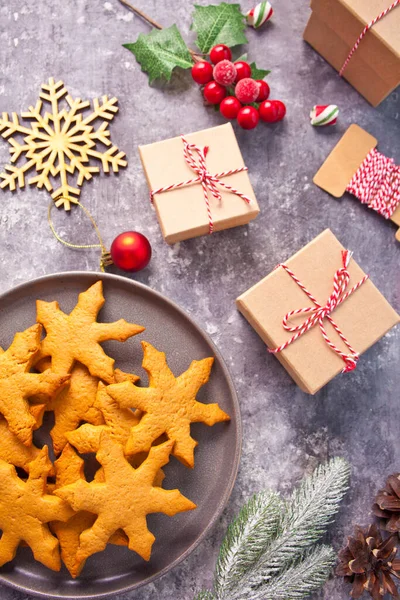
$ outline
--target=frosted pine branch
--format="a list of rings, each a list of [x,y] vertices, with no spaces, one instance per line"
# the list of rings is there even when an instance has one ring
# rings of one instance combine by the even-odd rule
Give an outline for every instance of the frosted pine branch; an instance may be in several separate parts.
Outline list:
[[[213,594],[207,590],[202,590],[204,591],[199,592],[197,596],[196,595],[195,600],[216,600]]]
[[[334,458],[324,465],[318,467],[312,475],[305,478],[286,504],[277,495],[270,492],[263,492],[253,497],[242,509],[237,518],[230,526],[221,547],[216,569],[214,593],[203,592],[195,600],[299,600],[306,597],[321,586],[327,578],[334,561],[334,550],[326,546],[314,547],[319,539],[323,536],[338,510],[340,503],[348,488],[350,466],[344,459]]]
[[[255,566],[254,576],[250,571],[247,575],[247,590],[264,582],[268,582],[272,577],[281,572],[285,565],[290,564],[300,555],[306,551],[321,538],[332,521],[347,490],[350,471],[350,467],[346,461],[340,458],[335,458],[327,463],[318,467],[311,476],[304,478],[299,487],[293,493],[283,520],[281,533],[269,546]]]
[[[288,568],[279,576],[272,578],[270,582],[260,587],[251,594],[251,600],[301,600],[307,597],[322,586],[327,580],[336,560],[336,554],[332,548],[328,546],[320,546],[307,554],[296,564]]]
[[[282,516],[283,504],[279,496],[275,492],[264,491],[253,496],[241,509],[236,519],[232,522],[222,543],[216,567],[215,586],[215,591],[218,596],[225,593],[234,588],[243,575],[260,557],[270,542],[277,534]]]

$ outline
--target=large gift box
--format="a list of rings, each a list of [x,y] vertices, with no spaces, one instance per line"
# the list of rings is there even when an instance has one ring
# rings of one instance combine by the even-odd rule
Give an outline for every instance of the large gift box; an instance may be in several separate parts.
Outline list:
[[[238,308],[292,377],[303,391],[312,394],[316,392],[342,371],[349,371],[356,367],[358,356],[363,353],[400,321],[399,316],[329,229],[325,231],[237,299]]]
[[[226,124],[194,133],[139,147],[139,152],[165,242],[169,244],[247,223],[257,216],[259,209],[241,153],[231,123]]]
[[[377,106],[384,98],[400,84],[400,5],[398,5],[372,27],[368,31],[350,60],[343,73],[344,78],[348,80],[373,106]],[[378,15],[392,4],[392,0],[311,0],[312,13],[304,33],[304,39],[339,72],[349,54],[366,25],[370,24]]]

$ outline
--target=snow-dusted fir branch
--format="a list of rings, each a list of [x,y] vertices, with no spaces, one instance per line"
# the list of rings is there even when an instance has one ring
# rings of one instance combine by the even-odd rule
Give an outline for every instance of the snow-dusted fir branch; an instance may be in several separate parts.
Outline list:
[[[253,496],[242,508],[237,517],[229,527],[221,546],[216,568],[214,587],[217,595],[222,595],[233,589],[237,582],[260,557],[272,539],[276,536],[280,523],[282,511],[282,502],[278,494],[266,491]]]
[[[340,458],[334,458],[326,464],[319,466],[311,476],[305,478],[286,503],[276,493],[262,492],[254,496],[241,510],[238,516],[230,526],[221,547],[216,569],[213,593],[203,591],[195,600],[298,600],[306,597],[326,581],[334,560],[333,549],[325,546],[315,547],[316,542],[322,537],[338,510],[340,502],[347,490],[350,471],[348,463]]]

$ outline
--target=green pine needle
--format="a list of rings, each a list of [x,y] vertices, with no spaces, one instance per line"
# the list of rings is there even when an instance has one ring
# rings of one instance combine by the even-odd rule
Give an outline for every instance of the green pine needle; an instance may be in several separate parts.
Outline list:
[[[282,523],[282,532],[271,544],[260,560],[258,576],[259,581],[267,581],[273,576],[281,571],[284,566],[291,563],[295,557],[308,549],[321,538],[332,521],[347,490],[350,472],[349,464],[341,458],[335,458],[327,463],[318,467],[311,476],[304,478],[299,487],[293,493]]]
[[[306,477],[285,504],[276,493],[263,492],[252,497],[241,510],[238,516],[230,526],[222,543],[217,563],[213,594],[204,590],[195,600],[302,600],[324,584],[335,560],[335,552],[328,546],[316,546],[332,521],[347,490],[350,472],[350,465],[342,458],[335,458],[318,467],[311,476]]]
[[[266,491],[255,495],[243,506],[237,517],[228,528],[227,533],[222,543],[216,567],[215,590],[217,594],[231,590],[242,576],[261,556],[270,540],[276,536],[281,519],[282,507],[282,501],[276,493]]]
[[[336,554],[331,546],[319,546],[307,554],[296,564],[290,567],[279,576],[274,578],[267,584],[260,587],[252,596],[252,600],[263,600],[267,598],[270,600],[300,600],[307,597],[322,586],[326,581],[336,561]]]
[[[203,591],[199,592],[195,598],[195,600],[215,600],[215,598],[213,594],[207,590],[201,590]]]

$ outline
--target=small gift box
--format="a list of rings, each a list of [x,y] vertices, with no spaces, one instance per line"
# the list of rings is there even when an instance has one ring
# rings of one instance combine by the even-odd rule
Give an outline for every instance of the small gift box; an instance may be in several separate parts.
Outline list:
[[[399,316],[352,258],[350,252],[344,248],[330,230],[326,230],[310,243],[237,299],[238,308],[303,391],[314,394],[341,371],[347,372],[355,368],[359,356],[377,341],[399,322]]]
[[[400,7],[394,5],[393,0],[311,0],[312,13],[304,33],[304,39],[338,71],[342,71],[343,75],[373,106],[377,106],[386,96],[400,84]],[[371,26],[359,41],[360,36],[367,26]],[[355,48],[349,61],[345,60]],[[376,18],[385,13],[380,20]]]
[[[259,209],[231,123],[223,125],[198,132],[139,147],[139,152],[164,239],[169,244],[247,223],[257,216]]]

